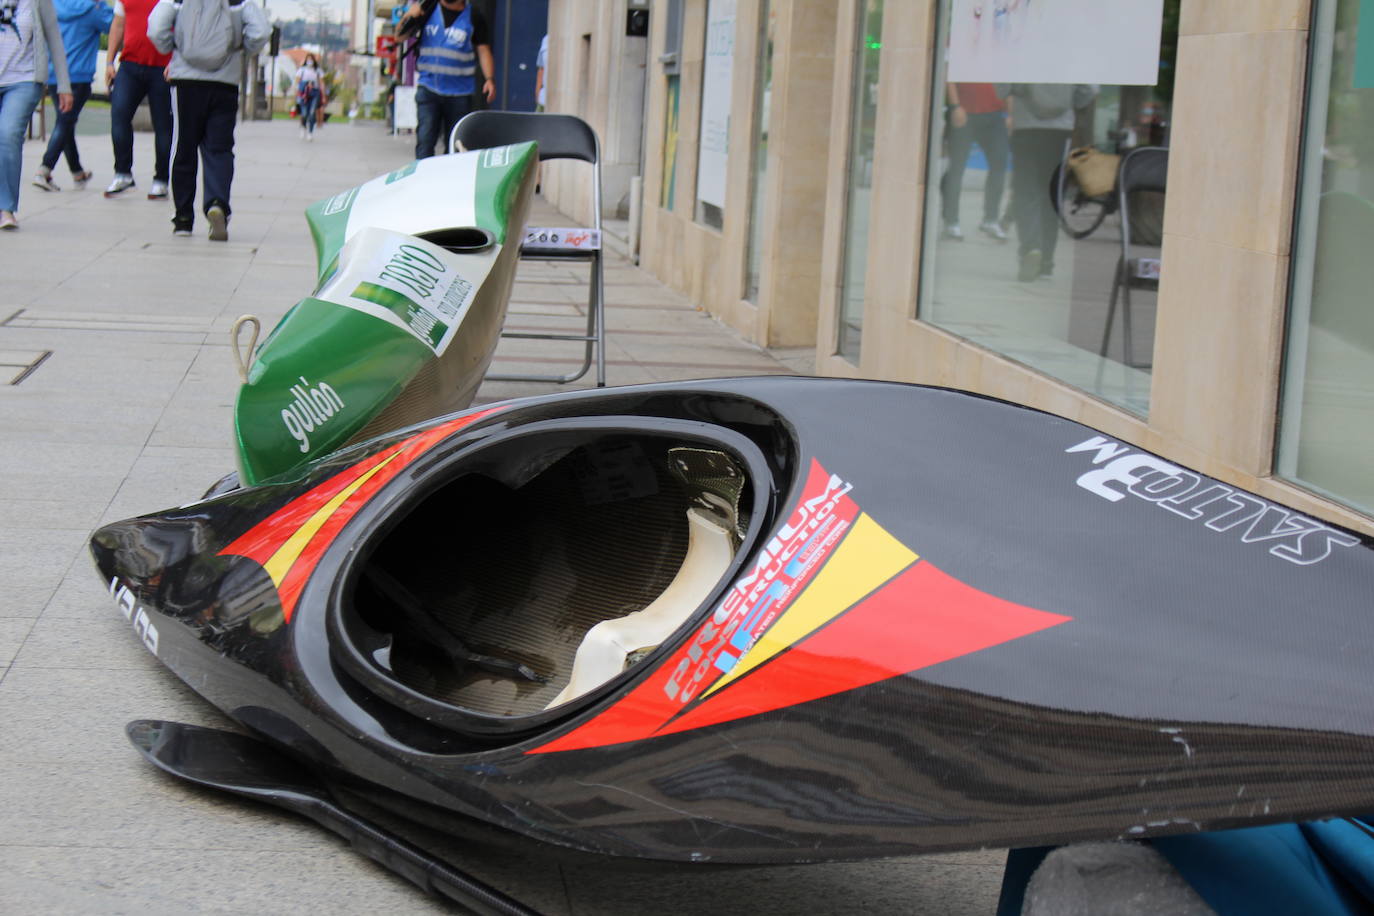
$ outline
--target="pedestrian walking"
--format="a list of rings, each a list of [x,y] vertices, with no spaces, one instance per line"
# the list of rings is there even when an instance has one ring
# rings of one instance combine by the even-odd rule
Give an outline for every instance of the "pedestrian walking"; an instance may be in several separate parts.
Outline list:
[[[72,91],[72,104],[68,111],[58,112],[48,145],[33,181],[34,185],[46,191],[57,191],[61,188],[53,181],[52,171],[60,157],[65,156],[75,188],[83,188],[93,174],[82,167],[76,139],[76,127],[82,108],[90,97],[100,36],[109,30],[115,13],[103,0],[53,0],[65,51]],[[56,71],[50,60],[47,77],[47,88],[56,103],[58,98]]]
[[[245,53],[255,56],[268,42],[271,29],[261,8],[249,0],[160,0],[149,18],[149,38],[160,51],[173,54],[167,72],[172,85],[175,114],[175,139],[171,174],[174,205],[173,234],[187,236],[193,230],[198,160],[203,167],[202,209],[209,224],[209,238],[214,241],[228,240],[227,225],[231,216],[230,193],[233,175],[233,144],[238,105],[238,83]]]
[[[146,197],[151,200],[163,200],[168,197],[169,167],[173,130],[171,91],[165,72],[172,56],[158,50],[148,38],[148,19],[158,0],[116,0],[108,45],[107,84],[110,88],[111,128],[115,175],[104,195],[108,198],[120,196],[136,185],[133,173],[133,116],[146,97],[154,131],[154,164],[153,179]]]
[[[480,70],[482,92],[488,103],[495,99],[494,65],[487,22],[481,13],[464,0],[439,0],[435,3],[412,2],[401,19],[398,30],[403,36],[419,28],[417,67],[419,74],[415,99],[417,108],[416,159],[434,156],[436,142],[446,141],[457,121],[474,109],[478,74]]]
[[[50,59],[55,69],[59,112],[68,112],[72,106],[72,91],[57,17],[51,0],[0,0],[0,230],[18,230],[17,212],[21,177],[23,140],[33,112],[43,95],[43,87]]]
[[[313,142],[315,129],[317,125],[317,113],[323,97],[323,77],[317,59],[313,54],[309,54],[297,72],[295,80],[298,109],[301,121],[301,138]]]

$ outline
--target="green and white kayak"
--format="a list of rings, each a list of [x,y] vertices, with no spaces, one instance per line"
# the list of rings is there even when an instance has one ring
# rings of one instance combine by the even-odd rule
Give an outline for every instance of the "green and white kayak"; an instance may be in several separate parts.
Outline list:
[[[420,160],[309,207],[306,212],[317,250],[318,280],[314,293],[293,306],[259,347],[245,373],[234,410],[240,481],[250,485],[287,473],[316,458],[358,441],[468,406],[488,368],[503,325],[535,175],[536,145],[524,143]]]

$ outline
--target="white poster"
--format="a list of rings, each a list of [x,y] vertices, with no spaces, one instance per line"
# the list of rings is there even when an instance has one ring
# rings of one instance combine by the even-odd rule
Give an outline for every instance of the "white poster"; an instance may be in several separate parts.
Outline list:
[[[733,45],[736,15],[736,0],[709,0],[703,77],[697,184],[697,197],[701,201],[724,209],[727,167],[731,94]]]
[[[397,86],[394,91],[394,131],[407,130],[415,130],[418,126],[418,115],[415,97],[417,89],[413,86]]]
[[[1157,81],[1164,0],[951,0],[951,21],[948,53],[949,81],[956,82],[1154,85]]]

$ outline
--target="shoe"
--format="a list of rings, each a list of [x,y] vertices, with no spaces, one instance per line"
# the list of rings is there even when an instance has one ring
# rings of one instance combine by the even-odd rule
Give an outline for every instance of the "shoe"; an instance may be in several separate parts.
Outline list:
[[[52,192],[61,191],[60,187],[53,182],[50,170],[41,167],[32,180],[33,185],[47,191]]]
[[[1039,249],[1032,249],[1020,255],[1018,274],[1018,280],[1022,282],[1029,282],[1038,278],[1041,268],[1042,254]]]
[[[173,235],[179,237],[190,237],[192,234],[192,228],[190,225],[173,223]]]
[[[300,129],[300,139],[306,139],[307,135],[307,130],[303,125]]]
[[[979,226],[980,231],[998,241],[1006,241],[1008,238],[1007,234],[997,222],[989,220],[981,223]]]
[[[153,180],[146,198],[152,200],[163,200],[167,199],[169,191],[168,184],[166,181]]]
[[[227,228],[228,216],[220,205],[214,204],[207,210],[206,215],[209,225],[209,239],[213,241],[228,241]]]
[[[1046,280],[1053,280],[1054,266],[1052,262],[1044,261],[1040,268],[1039,279]]]
[[[307,142],[313,142],[315,137],[313,132],[309,132],[306,137]]]
[[[124,191],[135,186],[135,182],[132,176],[127,174],[116,174],[109,187],[105,190],[104,195],[107,198],[111,198],[120,194]]]
[[[76,173],[72,173],[73,186],[77,189],[84,189],[88,181],[93,177],[93,173],[87,170]]]
[[[6,230],[13,231],[19,228],[17,220],[14,214],[8,211],[0,211],[0,230]]]
[[[947,239],[958,241],[965,240],[960,227],[958,224],[946,224],[943,230],[941,237]]]

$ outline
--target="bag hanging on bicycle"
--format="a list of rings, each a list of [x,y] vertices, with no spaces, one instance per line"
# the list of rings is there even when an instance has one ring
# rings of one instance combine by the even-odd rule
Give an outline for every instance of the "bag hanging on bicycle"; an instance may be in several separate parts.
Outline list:
[[[1121,156],[1114,154],[1105,153],[1093,147],[1078,147],[1068,153],[1067,162],[1083,194],[1093,198],[1111,193],[1115,188]]]

